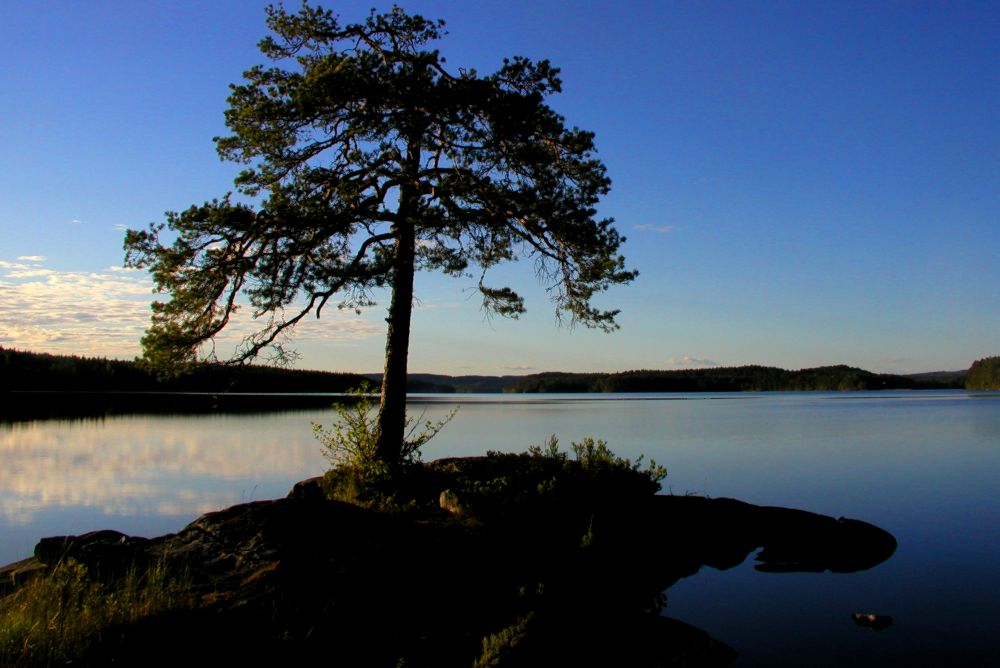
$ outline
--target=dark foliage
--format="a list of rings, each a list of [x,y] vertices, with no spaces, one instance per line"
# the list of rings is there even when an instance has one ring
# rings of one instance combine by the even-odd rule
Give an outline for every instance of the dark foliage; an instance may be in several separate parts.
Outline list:
[[[504,392],[547,393],[570,392],[724,392],[747,391],[833,391],[961,388],[961,378],[950,376],[941,380],[934,378],[925,379],[908,376],[875,373],[844,365],[790,371],[778,368],[752,365],[748,366],[681,370],[638,370],[607,374],[584,374],[548,372],[524,377],[505,386]]]
[[[0,391],[157,392],[243,392],[266,393],[311,392],[344,392],[360,386],[367,378],[357,374],[296,370],[281,367],[255,366],[234,367],[215,364],[197,365],[190,374],[173,378],[160,378],[141,362],[36,353],[0,348]]]
[[[994,356],[975,361],[971,366],[968,372],[965,387],[970,390],[1000,390],[1000,356]]]

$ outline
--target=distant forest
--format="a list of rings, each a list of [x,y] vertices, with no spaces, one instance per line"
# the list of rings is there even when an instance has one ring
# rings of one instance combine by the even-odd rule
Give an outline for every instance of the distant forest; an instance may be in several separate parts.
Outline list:
[[[370,379],[358,374],[306,371],[261,365],[229,366],[218,364],[205,364],[195,367],[191,373],[168,379],[160,379],[140,362],[36,353],[0,348],[0,391],[135,392],[181,392],[310,393],[317,392],[328,393],[343,392],[359,387]]]
[[[874,373],[845,365],[831,366],[791,371],[773,367],[749,365],[737,367],[726,367],[683,370],[641,370],[603,374],[545,373],[522,377],[504,388],[504,392],[725,392],[748,391],[832,391],[963,388],[965,372],[948,372],[908,376]]]
[[[684,370],[639,370],[616,373],[571,373],[549,372],[523,376],[451,376],[432,374],[410,374],[409,392],[551,393],[556,392],[699,392],[768,391],[828,391],[965,388],[967,372],[961,371],[903,375],[879,374],[843,365],[791,371],[777,367],[749,366]],[[206,364],[198,366],[191,373],[168,379],[159,379],[140,362],[37,353],[0,348],[0,391],[279,393],[338,393],[358,388],[365,383],[377,387],[380,376],[300,370],[270,366]],[[969,372],[969,389],[1000,389],[1000,356],[977,361]]]
[[[966,382],[966,388],[970,390],[1000,390],[1000,356],[995,356],[977,360],[969,369]]]

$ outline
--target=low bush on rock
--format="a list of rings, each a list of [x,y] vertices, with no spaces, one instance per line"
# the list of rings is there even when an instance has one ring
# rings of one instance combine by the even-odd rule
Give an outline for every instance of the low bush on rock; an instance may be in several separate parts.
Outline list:
[[[401,447],[399,460],[392,467],[376,456],[376,447],[379,440],[378,405],[366,385],[353,392],[353,402],[334,405],[338,418],[330,428],[312,422],[313,435],[320,441],[322,454],[332,463],[327,486],[330,498],[384,510],[398,509],[394,485],[405,471],[420,463],[422,447],[435,436],[456,414],[457,408],[437,422],[425,421],[420,432],[413,416],[406,416],[406,437]]]
[[[615,455],[605,441],[587,438],[579,443],[572,443],[569,451],[563,451],[554,435],[543,446],[532,446],[523,453],[489,452],[483,457],[448,458],[426,463],[414,461],[408,466],[389,471],[376,470],[357,460],[341,459],[324,476],[323,487],[328,498],[349,502],[379,510],[442,517],[442,508],[454,518],[468,523],[522,520],[526,515],[540,512],[588,516],[596,508],[620,507],[656,494],[668,471],[651,460],[646,466],[641,456],[635,461]],[[423,435],[434,436],[445,422],[429,424]]]

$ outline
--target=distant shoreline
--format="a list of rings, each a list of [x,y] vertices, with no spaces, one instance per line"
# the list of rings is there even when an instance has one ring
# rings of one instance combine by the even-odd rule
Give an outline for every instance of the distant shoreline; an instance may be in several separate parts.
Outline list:
[[[408,374],[408,393],[468,394],[515,393],[613,393],[890,390],[917,389],[965,389],[967,371],[934,372],[908,375],[880,374],[844,365],[792,370],[756,365],[681,370],[634,370],[611,373],[582,373],[548,372],[515,376]],[[262,394],[275,395],[349,392],[365,385],[377,389],[381,374],[338,373],[258,365],[234,366],[219,364],[196,364],[185,373],[167,377],[159,376],[141,362],[54,355],[0,348],[0,392],[78,392],[89,396],[97,392],[117,393],[116,401],[132,404],[148,393],[169,394],[181,402],[193,402],[200,407],[206,399],[181,399],[181,395],[208,394],[223,396]]]
[[[339,393],[274,393],[146,392],[33,390],[13,391],[0,392],[0,422],[17,422],[43,419],[74,419],[101,418],[119,415],[191,415],[264,413],[328,409],[338,404],[356,401],[358,395]],[[481,404],[516,402],[581,401],[668,401],[706,399],[732,399],[742,395],[749,398],[756,394],[792,394],[796,391],[701,392],[625,392],[617,393],[571,392],[560,396],[555,393],[435,393],[413,392],[409,394],[409,402],[417,404],[463,403],[469,401]],[[930,388],[914,392],[955,391],[948,388]]]

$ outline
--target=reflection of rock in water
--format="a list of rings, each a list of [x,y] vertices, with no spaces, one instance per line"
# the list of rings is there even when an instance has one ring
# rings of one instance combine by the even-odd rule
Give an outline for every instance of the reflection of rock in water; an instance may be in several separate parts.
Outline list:
[[[498,665],[714,666],[730,663],[736,652],[699,630],[657,614],[660,591],[706,564],[725,569],[741,563],[754,548],[762,547],[759,569],[771,571],[812,570],[856,571],[879,564],[895,551],[895,539],[872,525],[788,509],[758,507],[732,500],[677,497],[613,498],[579,516],[577,504],[540,507],[491,520],[476,517],[474,505],[458,521],[441,511],[434,521],[387,515],[320,498],[313,486],[299,485],[296,498],[248,503],[204,516],[176,534],[145,540],[108,532],[41,541],[34,559],[0,570],[0,587],[69,555],[107,577],[131,564],[161,560],[185,573],[203,604],[197,609],[149,621],[116,636],[118,645],[99,648],[123,663],[172,666],[183,660],[245,666],[291,665],[315,660],[346,665],[391,666],[404,656],[407,666],[468,666],[490,636],[508,628],[514,640]]]
[[[801,510],[757,506],[730,499],[711,499],[689,496],[657,496],[659,521],[668,529],[675,549],[674,562],[679,577],[695,572],[702,564],[725,570],[741,564],[754,549],[762,548],[756,557],[757,570],[767,572],[824,572],[848,573],[865,570],[882,563],[894,553],[897,545],[893,536],[882,529],[861,521],[843,518],[837,519]]]

